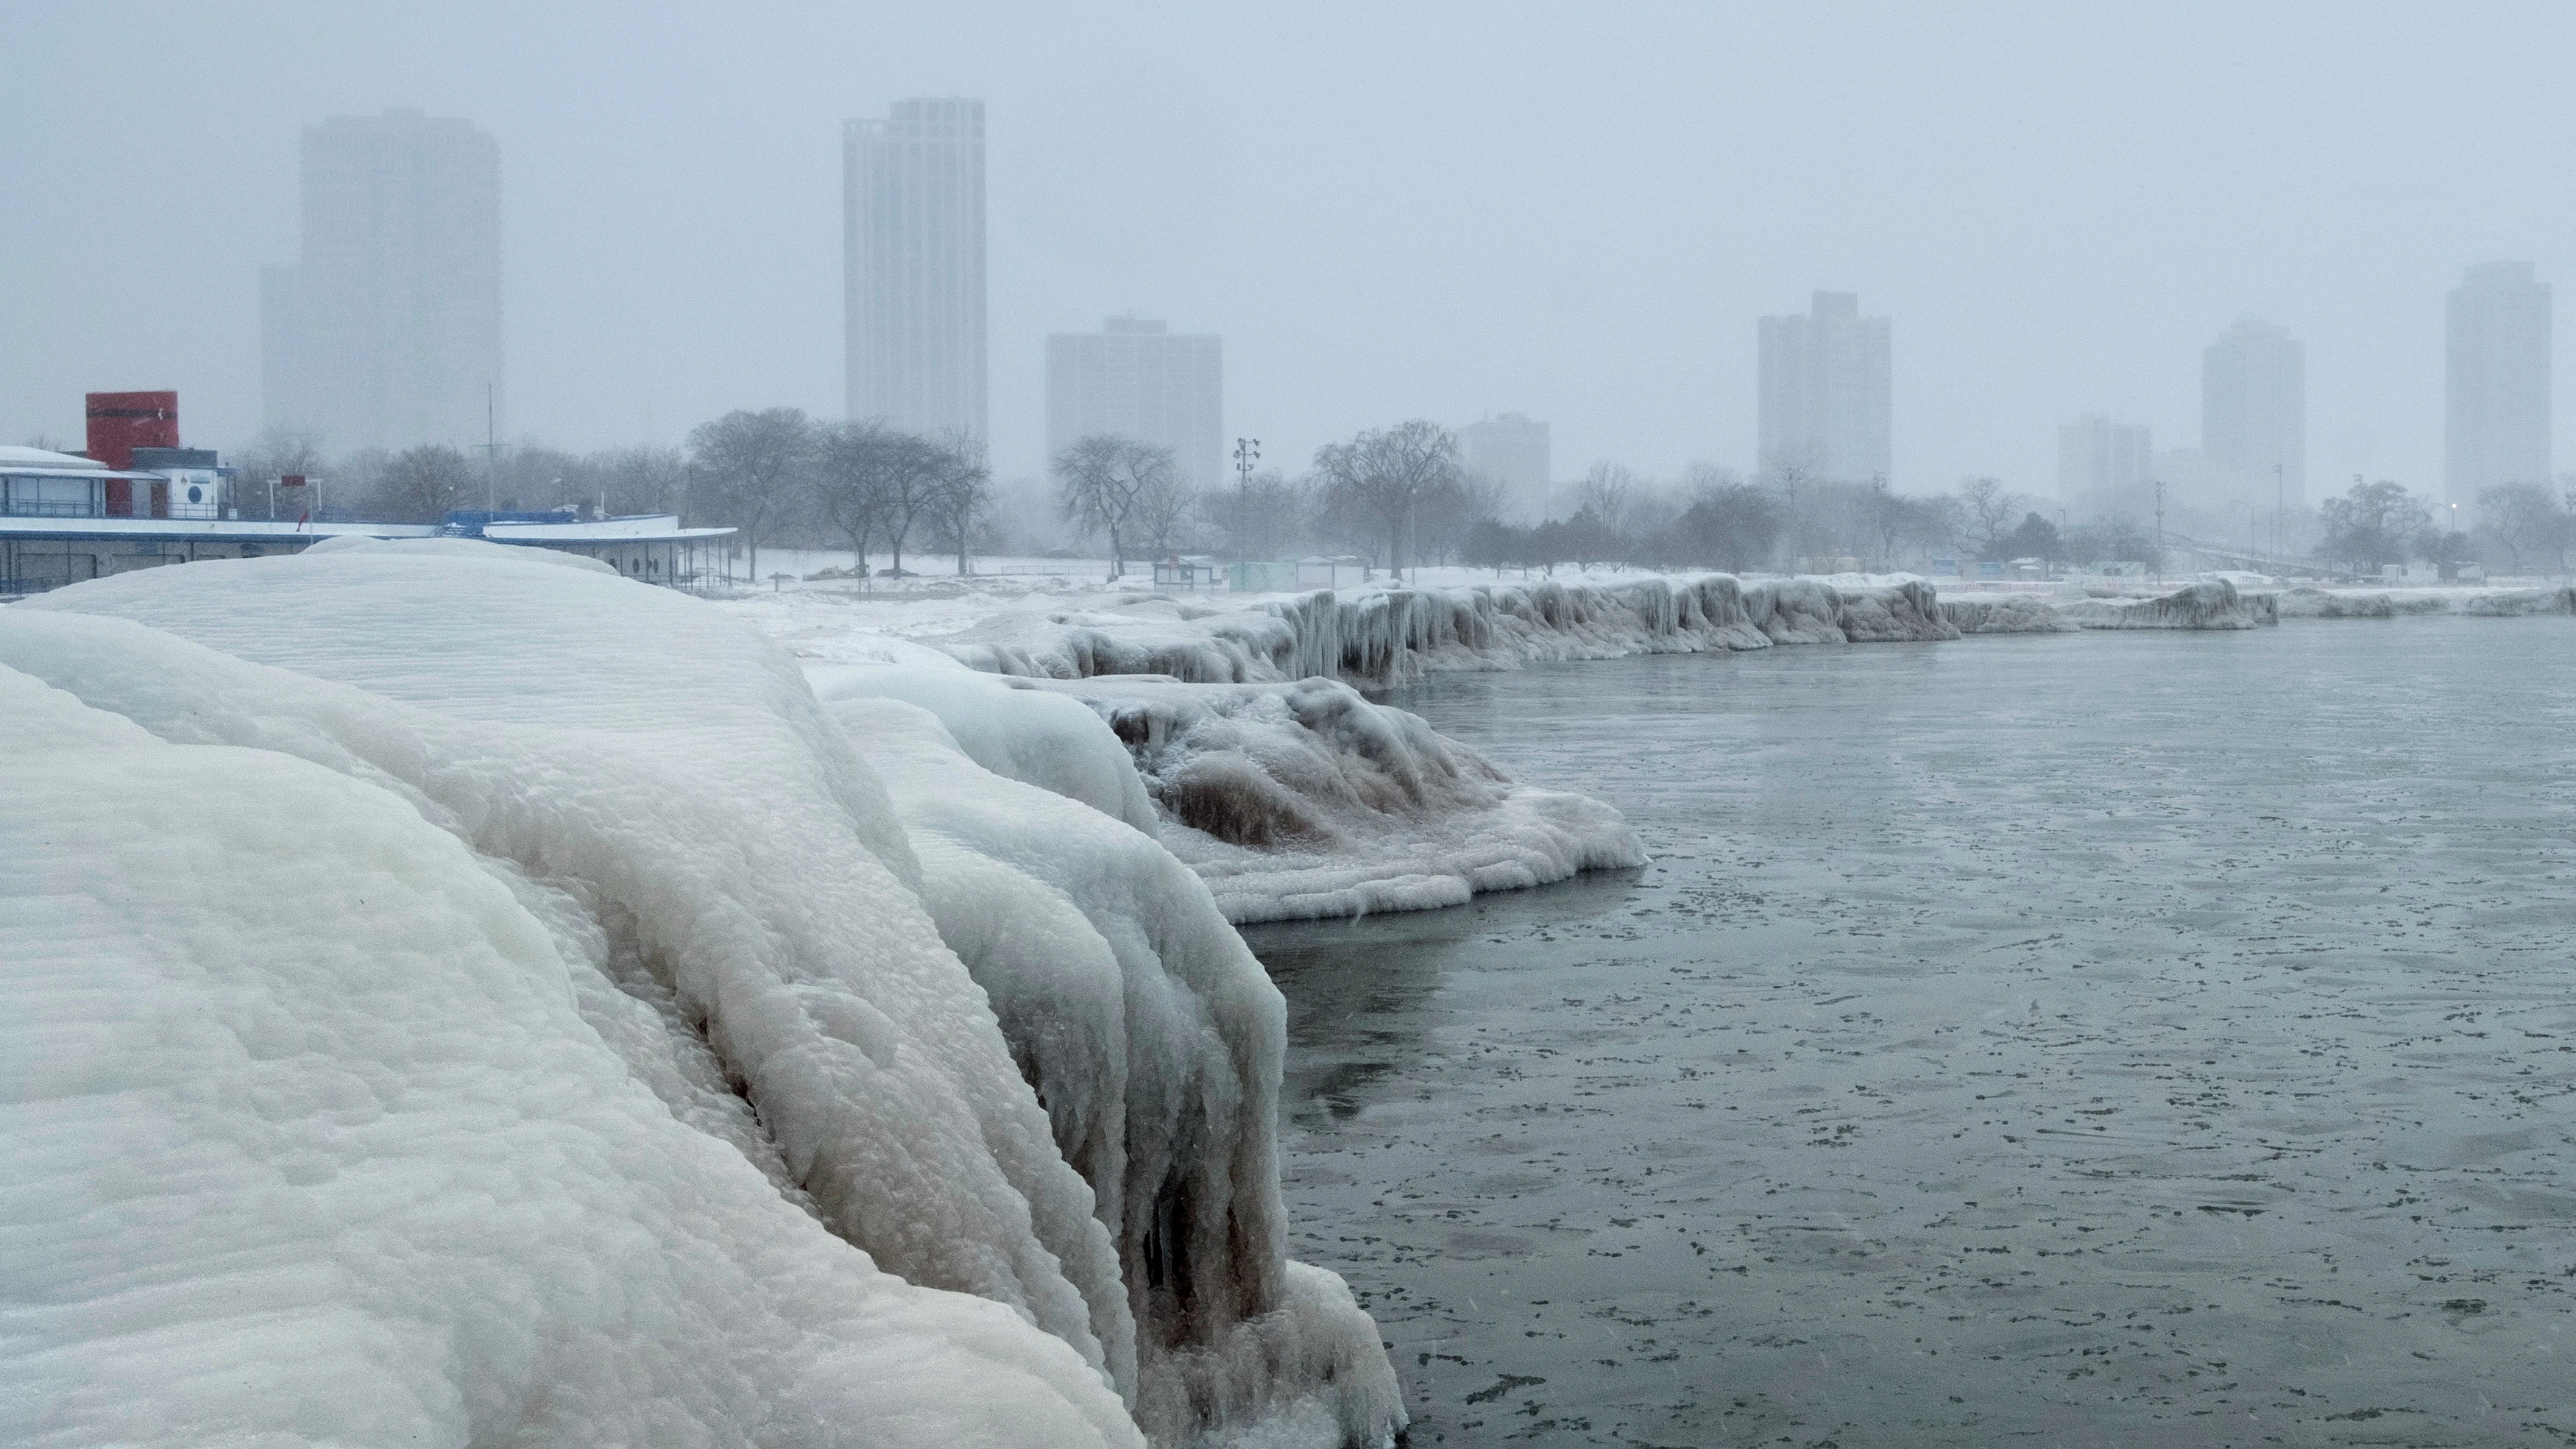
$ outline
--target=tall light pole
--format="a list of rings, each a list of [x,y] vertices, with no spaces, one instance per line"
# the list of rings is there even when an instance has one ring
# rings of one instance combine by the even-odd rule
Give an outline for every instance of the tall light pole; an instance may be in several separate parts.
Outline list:
[[[2273,466],[2276,478],[2276,512],[2274,536],[2274,559],[2276,566],[2284,555],[2285,487],[2285,475],[2283,463],[2277,461]]]
[[[1260,439],[1238,438],[1234,452],[1234,465],[1239,476],[1237,538],[1239,561],[1250,562],[1244,544],[1249,516],[1248,487],[1249,477],[1260,457]]]
[[[2164,547],[2164,520],[2166,485],[2163,480],[2154,480],[2155,498],[2156,538],[2155,578],[2160,586],[2162,580],[2162,570]]]

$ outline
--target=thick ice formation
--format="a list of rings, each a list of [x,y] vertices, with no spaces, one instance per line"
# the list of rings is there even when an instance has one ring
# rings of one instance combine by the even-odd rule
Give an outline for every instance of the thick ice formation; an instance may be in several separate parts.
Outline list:
[[[1457,905],[1476,893],[1561,881],[1583,870],[1643,865],[1643,845],[1615,810],[1590,798],[1514,783],[1469,749],[1436,733],[1416,715],[1368,702],[1349,686],[1316,677],[1289,684],[1212,685],[1103,678],[1049,686],[1080,696],[1124,742],[1167,821],[1163,844],[1207,880],[1227,918],[1239,923]]]
[[[2276,596],[2269,594],[2241,594],[2224,579],[2187,585],[2167,595],[2145,598],[2090,598],[2065,601],[2055,605],[2060,616],[2085,630],[2245,630],[2277,623]]]
[[[784,657],[714,610],[530,551],[450,549],[373,548],[149,572],[72,588],[0,614],[0,662],[175,742],[248,748],[167,751],[319,777],[451,853],[484,896],[441,885],[431,908],[380,917],[363,881],[321,917],[295,907],[294,881],[392,858],[379,850],[281,851],[291,825],[211,775],[226,810],[196,823],[205,845],[162,856],[160,876],[186,888],[208,860],[278,854],[293,870],[255,890],[177,892],[155,928],[216,942],[262,926],[345,960],[356,931],[403,961],[495,935],[519,970],[552,971],[562,1011],[542,1022],[484,1023],[535,1071],[621,1069],[630,1104],[660,1094],[658,1130],[768,1216],[759,1224],[659,1159],[649,1135],[632,1152],[468,1153],[429,1141],[380,1219],[356,1196],[331,1229],[437,1275],[441,1259],[412,1237],[403,1208],[465,1236],[558,1245],[544,1270],[451,1273],[456,1301],[507,1299],[494,1345],[397,1352],[419,1278],[350,1271],[238,1283],[246,1313],[309,1313],[353,1346],[400,1360],[428,1414],[537,1426],[529,1442],[617,1436],[552,1432],[555,1375],[485,1378],[489,1352],[537,1362],[590,1350],[654,1428],[630,1437],[718,1442],[1132,1442],[1118,1397],[1148,1410],[1167,1398],[1138,1374],[1138,1323],[1121,1263],[1127,1216],[1103,1223],[989,1006],[916,894],[931,880],[886,792]],[[1214,1376],[1251,1415],[1315,1388],[1295,1373],[1350,1356],[1354,1314],[1327,1275],[1280,1267],[1229,1286],[1231,1312],[1275,1351]],[[73,1287],[52,1295],[54,1360],[74,1375],[185,1373],[192,1362],[91,1331],[108,1306]],[[362,1399],[192,1397],[178,1378],[157,1421],[175,1442],[226,1431],[299,1433],[293,1414],[355,1412]],[[401,1083],[410,1066],[308,1031],[304,1059],[275,1088],[327,1115],[355,1102],[337,1081]],[[621,1289],[660,1255],[757,1256],[733,1296]],[[151,798],[38,796],[44,832],[65,812],[94,814],[111,835],[207,796],[165,790]],[[169,1257],[163,1277],[214,1284],[241,1243],[218,1234],[136,1228]],[[192,1132],[257,1134],[277,1103],[206,1099],[202,1116],[151,1139],[175,1164],[197,1151]],[[509,1169],[535,1218],[564,1217],[637,1263],[577,1251],[500,1211],[477,1173]],[[1299,1411],[1380,1436],[1396,1422],[1356,1368]],[[277,953],[220,953],[202,988],[224,999],[288,995]],[[1268,1160],[1268,1121],[1220,1114],[1199,1123],[1209,1161]],[[61,949],[87,953],[135,926],[138,899],[87,888],[62,893],[106,925]],[[471,1020],[485,1003],[467,987],[415,972],[447,1020]],[[580,1204],[627,1196],[643,1229],[591,1226]],[[262,1212],[302,1221],[301,1179],[283,1168]],[[1144,1326],[1156,1365],[1169,1345],[1229,1344],[1158,1320]],[[649,1354],[607,1359],[622,1334],[691,1362],[666,1382]],[[85,1079],[116,1090],[136,1063],[92,1053]],[[1262,1041],[1227,1040],[1232,1061],[1261,1061]],[[556,1303],[566,1281],[590,1298]]]
[[[12,1195],[0,1332],[12,1346],[0,1401],[0,1438],[19,1444],[1138,1444],[1097,1364],[996,1302],[904,1284],[840,1241],[716,1135],[694,1130],[642,1080],[673,1062],[622,1060],[609,1042],[650,1043],[660,1026],[548,933],[525,899],[536,887],[475,854],[396,791],[271,750],[173,745],[11,668],[0,668],[0,710],[17,745],[0,770],[0,968],[13,1014],[0,1133]],[[115,667],[185,659],[186,645],[107,621],[46,619],[40,634],[11,609],[0,630],[15,660],[68,647]],[[582,1007],[624,1001],[624,1032],[584,1023]],[[342,698],[341,722],[365,723],[365,702]]]
[[[2502,590],[2474,593],[2461,600],[2460,611],[2467,614],[2485,616],[2515,616],[2549,614],[2576,614],[2576,586],[2559,586],[2539,589]]]
[[[922,895],[945,939],[984,988],[1065,1154],[1099,1193],[1099,1216],[1115,1228],[1142,1359],[1139,1419],[1160,1442],[1178,1442],[1211,1419],[1219,1429],[1320,1411],[1337,1425],[1336,1440],[1374,1444],[1404,1422],[1395,1384],[1372,1325],[1332,1275],[1284,1261],[1272,1131],[1285,1036],[1282,999],[1198,878],[1149,835],[1088,804],[987,771],[969,760],[941,718],[889,694],[846,694],[829,707],[886,783],[923,865]],[[957,670],[958,679],[876,680],[947,705],[944,713],[978,726],[993,717],[993,694],[1035,716],[1071,708],[1104,740],[1107,732],[1074,700],[999,686]],[[1120,773],[1136,778],[1114,740],[1106,740]],[[1051,738],[1078,743],[1081,732],[1059,729]]]
[[[2046,600],[2022,594],[1986,596],[1946,597],[1939,599],[1941,615],[1964,635],[2071,632],[2078,628]]]
[[[1526,662],[1803,644],[1950,639],[1959,631],[1942,616],[1930,585],[1911,578],[1839,585],[1812,578],[1745,584],[1728,575],[1440,588],[1382,588],[1268,597],[1222,607],[1152,595],[1131,596],[1101,608],[1003,614],[956,633],[924,639],[978,670],[1037,678],[1078,679],[1104,675],[1160,674],[1191,683],[1276,682],[1320,676],[1381,689],[1431,670],[1512,668]]]

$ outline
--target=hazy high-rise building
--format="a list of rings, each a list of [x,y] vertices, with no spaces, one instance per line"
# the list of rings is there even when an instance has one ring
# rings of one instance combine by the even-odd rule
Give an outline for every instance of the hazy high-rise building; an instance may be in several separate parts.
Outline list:
[[[909,99],[894,104],[885,120],[848,120],[844,133],[847,412],[855,419],[881,419],[901,429],[932,434],[959,429],[977,438],[987,437],[987,368],[984,117],[981,100]]]
[[[1766,316],[1759,321],[1759,467],[1769,474],[1794,469],[1809,477],[1863,483],[1892,476],[1892,443],[1889,319],[1860,317],[1855,293],[1814,292],[1809,315]]]
[[[301,145],[302,243],[299,263],[265,269],[262,292],[264,402],[269,424],[318,433],[331,448],[402,447],[425,443],[478,444],[497,423],[503,380],[499,162],[496,141],[467,121],[396,108],[376,117],[334,117],[304,129]]]
[[[1221,340],[1218,336],[1172,334],[1164,322],[1131,317],[1109,318],[1100,333],[1054,334],[1047,339],[1048,443],[1050,456],[1084,435],[1113,434],[1171,448],[1184,480],[1202,489],[1224,479]]]
[[[2243,319],[2203,350],[2202,459],[2204,466],[2242,500],[2264,508],[2305,505],[2305,346],[2281,327]]]
[[[2471,504],[2480,488],[2507,482],[2547,482],[2551,475],[2551,295],[2549,285],[2535,280],[2532,263],[2501,261],[2472,266],[2447,299],[2447,382],[2446,479],[2450,502]]]
[[[1542,507],[1553,476],[1549,425],[1520,413],[1506,413],[1462,426],[1457,432],[1464,467],[1500,485],[1512,501],[1531,508]]]
[[[2150,427],[2093,414],[2059,428],[2059,495],[2068,506],[2106,514],[2152,508],[2152,440]]]

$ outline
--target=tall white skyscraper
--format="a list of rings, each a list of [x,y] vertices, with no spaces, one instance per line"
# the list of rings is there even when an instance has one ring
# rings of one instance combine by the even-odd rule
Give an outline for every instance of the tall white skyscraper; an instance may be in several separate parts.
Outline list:
[[[2551,293],[2549,285],[2535,280],[2532,263],[2503,261],[2473,265],[2447,299],[2447,382],[2446,481],[2450,502],[2472,505],[2480,488],[2508,482],[2548,482],[2551,476]]]
[[[2279,505],[2295,508],[2305,504],[2305,345],[2280,327],[2252,320],[2240,321],[2203,350],[2202,460],[2213,476],[2225,478],[2235,499],[2266,509]]]
[[[1226,446],[1223,435],[1221,339],[1214,335],[1172,335],[1164,322],[1128,317],[1108,319],[1099,333],[1055,334],[1047,339],[1048,443],[1050,457],[1076,439],[1093,434],[1112,434],[1171,448],[1184,479],[1193,487],[1207,488],[1224,480]]]
[[[932,433],[961,430],[979,439],[987,436],[987,360],[984,120],[981,100],[910,99],[893,104],[886,120],[852,120],[844,123],[847,412],[855,419],[881,419],[904,430]]]
[[[1549,425],[1520,413],[1506,413],[1462,426],[1457,432],[1464,467],[1500,485],[1514,504],[1531,510],[1544,509],[1552,479],[1552,455]]]
[[[2119,422],[2104,415],[2087,415],[2059,429],[2059,496],[2067,506],[2099,514],[2136,513],[2152,508],[2152,437],[2148,425]]]
[[[496,141],[467,121],[396,108],[376,117],[334,117],[304,130],[301,145],[302,243],[300,264],[265,269],[262,292],[264,401],[269,424],[317,433],[333,449],[482,443],[504,399],[498,156]]]
[[[1810,478],[1863,483],[1893,476],[1889,319],[1859,317],[1856,293],[1814,292],[1809,315],[1766,316],[1759,321],[1759,468],[1768,474],[1794,468]]]

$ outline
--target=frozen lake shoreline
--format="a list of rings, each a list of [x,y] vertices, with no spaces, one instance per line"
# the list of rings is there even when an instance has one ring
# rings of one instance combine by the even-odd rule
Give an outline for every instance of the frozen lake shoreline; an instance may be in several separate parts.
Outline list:
[[[2359,629],[2005,640],[1982,646],[1647,659],[1431,679],[1392,698],[1526,778],[1581,781],[1641,829],[1654,866],[1428,915],[1248,932],[1292,1005],[1283,1167],[1305,1254],[1346,1273],[1398,1350],[1416,1442],[1982,1444],[2003,1442],[2557,1444],[2576,1265],[2565,1097],[2576,1089],[2570,765],[2567,623],[2434,618]]]

